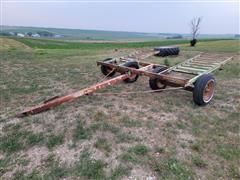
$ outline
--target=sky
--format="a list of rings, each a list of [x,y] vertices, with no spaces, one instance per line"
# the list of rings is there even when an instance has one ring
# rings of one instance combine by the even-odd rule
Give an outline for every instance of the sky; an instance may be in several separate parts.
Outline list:
[[[113,0],[107,0],[98,2],[93,0],[85,1],[74,0],[70,1],[65,0],[29,0],[25,1],[21,0],[1,0],[1,25],[29,26],[44,27],[69,28],[78,29],[88,29],[105,30],[124,31],[162,33],[190,33],[190,22],[193,17],[202,17],[201,30],[199,31],[203,34],[239,34],[239,7],[239,0],[233,1],[229,0],[223,1],[212,0],[207,2],[202,1],[194,2],[187,0],[179,2],[179,0],[172,1],[150,0],[117,0],[117,2]]]

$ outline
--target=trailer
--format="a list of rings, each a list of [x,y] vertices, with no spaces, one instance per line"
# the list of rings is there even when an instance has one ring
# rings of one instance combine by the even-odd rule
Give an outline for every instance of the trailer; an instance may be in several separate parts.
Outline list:
[[[143,60],[154,55],[159,54],[159,49],[155,50],[147,50],[137,51],[124,57],[112,58],[108,58],[102,61],[97,61],[98,67],[99,65],[104,76],[103,81],[73,93],[63,96],[56,96],[47,100],[36,106],[28,108],[16,115],[18,117],[22,117],[39,113],[50,109],[63,103],[71,101],[79,97],[92,94],[98,90],[122,82],[131,83],[136,82],[140,75],[149,76],[149,85],[152,92],[160,91],[164,89],[168,86],[177,87],[192,92],[193,96],[193,100],[198,106],[203,106],[209,103],[213,99],[216,81],[211,73],[218,69],[222,69],[223,65],[234,58],[232,57],[218,54],[202,53],[170,68],[164,65],[157,64],[148,62]]]

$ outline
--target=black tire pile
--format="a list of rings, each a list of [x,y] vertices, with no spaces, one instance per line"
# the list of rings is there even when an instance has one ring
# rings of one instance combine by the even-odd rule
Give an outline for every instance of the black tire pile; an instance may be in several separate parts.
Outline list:
[[[159,52],[159,53],[155,55],[163,57],[165,56],[178,55],[180,50],[179,51],[179,47],[175,46],[166,46],[164,47],[158,47],[154,48],[154,51]]]

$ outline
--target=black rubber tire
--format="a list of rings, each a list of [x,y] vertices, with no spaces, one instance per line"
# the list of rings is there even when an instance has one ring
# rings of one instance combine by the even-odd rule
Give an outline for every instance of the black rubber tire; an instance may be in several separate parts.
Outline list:
[[[134,61],[130,61],[125,63],[121,66],[129,67],[132,68],[139,69],[139,67],[138,62]],[[133,79],[129,78],[124,80],[124,82],[128,83],[132,83],[136,81],[137,81],[137,80],[139,76],[140,75],[136,75]]]
[[[175,49],[176,48],[169,48],[168,50],[167,48],[167,53],[170,55],[174,55]]]
[[[156,78],[150,78],[149,81],[149,85],[152,90],[165,89],[166,87],[166,86],[163,82],[165,81],[162,81]],[[159,73],[167,69],[167,67],[157,67],[151,72],[158,73]],[[159,86],[159,81],[162,85],[163,86]]]
[[[112,70],[112,68],[102,65],[101,66],[101,70],[102,74],[108,77],[110,77],[114,76],[116,72],[115,71],[111,72]],[[112,59],[113,58],[108,58],[104,60],[102,61],[108,61]]]
[[[180,49],[178,49],[180,48],[176,49],[176,51],[175,55],[179,55]]]
[[[193,96],[193,100],[197,105],[202,106],[207,105],[212,99],[214,95],[215,85],[216,87],[216,82],[214,78],[211,74],[205,74],[201,76],[196,80],[196,82],[194,84]],[[211,98],[207,101],[204,100],[204,90],[206,86],[209,81],[213,81],[214,85],[213,94],[212,92]]]
[[[154,48],[155,51],[159,51],[159,53],[157,55],[162,57],[167,56],[174,55],[178,55],[180,50],[179,49],[178,47],[174,46],[167,46],[165,47],[160,47]]]

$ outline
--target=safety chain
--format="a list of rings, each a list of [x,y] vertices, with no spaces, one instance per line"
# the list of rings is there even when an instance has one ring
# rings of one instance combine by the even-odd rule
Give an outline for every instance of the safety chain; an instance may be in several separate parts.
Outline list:
[[[106,79],[111,73],[115,71],[116,68],[113,68],[110,72],[97,82],[98,83],[103,82],[105,79],[106,81]]]
[[[175,88],[160,89],[156,90],[138,91],[132,91],[128,92],[112,93],[93,93],[93,95],[121,95],[136,94],[149,93],[160,92],[164,91],[179,90],[185,88],[183,87],[177,87]]]

